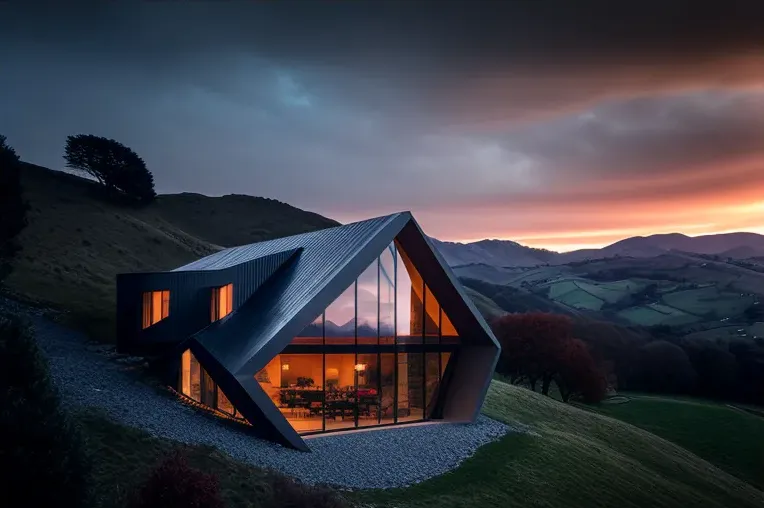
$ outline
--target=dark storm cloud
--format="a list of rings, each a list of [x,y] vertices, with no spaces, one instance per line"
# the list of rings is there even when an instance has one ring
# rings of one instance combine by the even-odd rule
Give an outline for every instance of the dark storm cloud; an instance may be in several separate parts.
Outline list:
[[[764,67],[764,2],[733,2],[712,8],[695,2],[647,3],[589,2],[288,2],[99,2],[75,9],[72,3],[15,2],[0,5],[0,128],[28,160],[58,168],[64,137],[79,131],[116,137],[136,149],[149,163],[160,191],[237,192],[275,197],[344,219],[403,208],[425,210],[503,203],[534,206],[568,191],[570,200],[606,201],[622,194],[705,192],[718,183],[713,177],[686,179],[711,164],[735,173],[724,185],[758,182],[738,161],[761,156]],[[675,175],[674,184],[661,183],[660,175]]]

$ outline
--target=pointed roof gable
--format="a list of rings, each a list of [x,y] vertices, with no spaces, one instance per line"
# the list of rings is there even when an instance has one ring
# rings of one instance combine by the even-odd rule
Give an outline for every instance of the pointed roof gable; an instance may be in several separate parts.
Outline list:
[[[290,446],[303,450],[308,449],[303,440],[271,401],[253,376],[282,351],[300,331],[325,310],[392,242],[396,241],[419,272],[460,336],[462,360],[454,362],[452,390],[446,403],[454,420],[472,421],[479,412],[500,352],[500,346],[487,325],[463,290],[457,279],[408,211],[333,228],[225,250],[184,266],[177,270],[221,270],[274,253],[289,252],[289,256],[244,304],[227,316],[193,335],[180,348],[189,348],[247,420],[259,426],[262,433]]]
[[[300,249],[293,259],[287,262],[246,302],[231,314],[194,335],[192,339],[204,347],[232,372],[237,373],[247,364],[246,370],[259,370],[291,341],[291,337],[299,332],[354,281],[361,272],[375,259],[412,217],[407,211],[395,214],[318,231],[231,249],[211,256],[223,255],[220,259],[237,259],[242,262],[252,256],[260,256],[272,250]],[[214,261],[203,266],[220,266]]]

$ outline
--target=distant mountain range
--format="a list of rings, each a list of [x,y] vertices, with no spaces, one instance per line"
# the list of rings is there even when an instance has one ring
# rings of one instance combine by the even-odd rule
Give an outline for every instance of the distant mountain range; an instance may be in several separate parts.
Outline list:
[[[562,253],[524,246],[516,242],[501,240],[485,240],[469,243],[443,242],[433,238],[432,241],[450,265],[484,264],[495,266],[529,267],[548,264],[558,265],[587,260],[620,257],[644,258],[657,256],[674,251],[708,255],[716,255],[724,258],[745,259],[764,255],[764,235],[741,232],[691,237],[677,233],[642,236],[628,238],[599,249],[584,249]]]

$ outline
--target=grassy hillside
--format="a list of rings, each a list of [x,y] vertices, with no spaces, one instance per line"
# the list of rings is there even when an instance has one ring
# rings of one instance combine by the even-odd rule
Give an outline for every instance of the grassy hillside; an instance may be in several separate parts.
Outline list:
[[[507,312],[496,304],[493,300],[473,289],[466,286],[464,288],[466,293],[472,300],[478,310],[485,320],[490,323],[495,319],[507,313]]]
[[[146,480],[152,469],[175,449],[181,449],[187,457],[191,466],[205,472],[215,473],[220,482],[220,489],[226,508],[252,508],[254,499],[261,508],[282,507],[286,501],[278,497],[273,485],[285,476],[232,460],[229,456],[210,446],[192,446],[154,437],[144,431],[119,425],[97,411],[79,411],[73,414],[88,438],[86,444],[93,460],[93,491],[95,499],[94,506],[98,508],[126,508],[131,505],[131,496]],[[316,493],[307,488],[304,497],[316,497]],[[298,492],[303,489],[296,487],[290,492]]]
[[[97,338],[112,339],[114,332],[115,275],[122,272],[167,270],[211,253],[225,246],[245,243],[333,226],[336,222],[273,200],[239,196],[212,198],[188,194],[159,196],[156,203],[142,209],[115,205],[100,198],[95,184],[78,177],[27,164],[21,174],[25,197],[30,202],[29,225],[20,235],[21,251],[14,264],[14,271],[6,282],[10,290],[22,298],[43,303],[69,312],[70,318]]]
[[[565,306],[534,293],[515,287],[495,284],[481,280],[460,277],[461,283],[467,288],[491,301],[505,312],[552,312],[564,314],[577,315],[576,309]]]
[[[505,310],[516,312],[538,310],[581,315],[597,319],[605,319],[625,325],[650,326],[662,325],[675,327],[683,334],[718,327],[723,320],[732,323],[750,323],[752,318],[745,313],[761,299],[764,288],[764,273],[753,270],[750,263],[746,266],[683,253],[671,253],[648,259],[630,258],[616,258],[574,263],[567,265],[529,268],[494,267],[478,264],[454,267],[464,284],[490,298]]]
[[[155,206],[157,214],[180,229],[194,236],[218,245],[228,247],[261,241],[339,225],[339,223],[314,213],[305,211],[284,203],[271,199],[241,195],[229,195],[221,197],[210,197],[198,194],[184,193],[171,195],[160,195]]]
[[[680,445],[728,472],[760,488],[764,488],[764,418],[720,404],[699,400],[686,400],[649,396],[630,396],[628,403],[616,404],[600,404],[597,411],[642,428]]]
[[[517,421],[531,425],[540,435],[510,435],[484,448],[455,471],[409,488],[361,493],[361,499],[378,505],[404,507],[425,507],[500,506],[560,508],[583,507],[736,507],[764,507],[764,493],[680,447],[651,433],[620,421],[555,401],[525,389],[493,381],[484,412],[498,420]]]
[[[493,381],[483,412],[496,419],[527,424],[537,435],[511,434],[499,441],[481,448],[478,453],[452,472],[404,489],[360,491],[348,495],[364,506],[429,507],[461,507],[468,506],[533,508],[614,507],[634,508],[655,507],[764,507],[764,493],[685,449],[636,426],[587,410],[564,404],[522,388]],[[151,437],[144,432],[116,425],[95,413],[79,413],[78,418],[89,435],[88,445],[93,453],[97,477],[96,494],[113,506],[120,506],[127,492],[142,480],[153,465],[173,447],[182,446],[190,455],[193,464],[219,476],[228,507],[251,506],[253,498],[267,499],[269,495],[268,478],[263,470],[238,463],[209,447],[180,445]],[[717,448],[737,449],[738,438],[725,431],[715,434]],[[681,422],[690,428],[709,423],[700,411]],[[746,428],[746,435],[751,438],[759,437],[764,425],[761,420],[757,427]],[[735,471],[741,464],[735,459],[728,470]],[[686,445],[695,449],[697,439]]]

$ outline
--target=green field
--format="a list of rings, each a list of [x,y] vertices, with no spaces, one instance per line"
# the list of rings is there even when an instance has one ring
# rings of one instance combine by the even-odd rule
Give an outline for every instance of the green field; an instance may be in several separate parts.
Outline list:
[[[548,288],[547,293],[548,298],[578,309],[600,311],[605,304],[615,304],[625,299],[644,288],[644,284],[636,281],[626,280],[601,283],[579,278],[564,278],[538,285],[542,288]]]
[[[633,281],[628,280],[624,281],[617,281],[605,283],[596,283],[579,281],[577,284],[580,288],[593,295],[603,300],[608,303],[616,303],[643,289],[644,285]]]
[[[707,286],[702,288],[691,289],[664,294],[662,298],[666,304],[692,314],[701,315],[713,313],[719,317],[738,316],[747,308],[753,304],[754,300],[753,296],[741,296],[740,293],[722,292],[715,286]]]
[[[554,299],[556,301],[577,309],[600,311],[604,303],[602,299],[596,297],[581,289],[575,289]]]
[[[642,306],[631,307],[618,312],[619,316],[635,324],[644,326],[663,325],[679,325],[693,323],[702,321],[702,318],[687,313],[679,309],[655,303]]]
[[[724,405],[711,402],[662,398],[644,395],[633,397],[626,404],[600,405],[597,411],[637,426],[680,445],[728,472],[760,488],[764,488],[764,419]]]
[[[577,309],[599,311],[605,303],[603,299],[590,293],[582,288],[583,281],[572,279],[562,279],[559,281],[554,281],[542,286],[548,287],[547,298]]]

